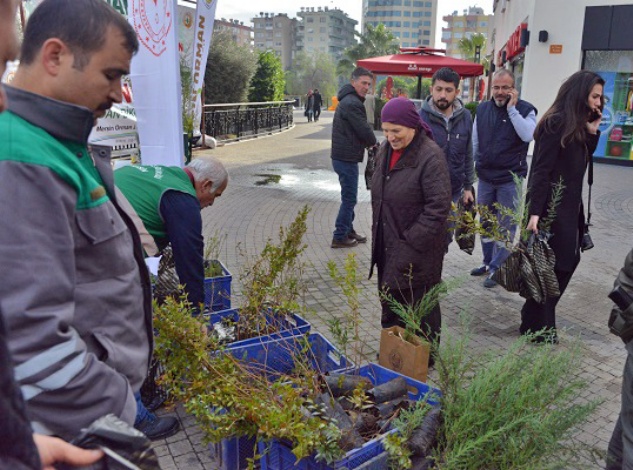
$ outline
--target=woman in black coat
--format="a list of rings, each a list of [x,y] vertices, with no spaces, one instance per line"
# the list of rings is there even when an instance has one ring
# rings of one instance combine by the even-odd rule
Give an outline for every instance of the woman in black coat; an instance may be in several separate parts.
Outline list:
[[[373,242],[371,267],[377,266],[379,292],[385,292],[400,304],[414,305],[420,301],[427,291],[440,282],[446,244],[447,220],[451,203],[450,179],[446,161],[441,150],[426,133],[426,129],[412,101],[402,98],[396,98],[389,101],[384,107],[381,114],[382,126],[386,139],[382,144],[376,157],[376,165],[371,186],[373,221],[372,228]],[[423,326],[431,340],[440,340],[441,314],[439,305],[422,320]],[[383,328],[404,324],[381,295],[382,313],[381,323]]]
[[[553,104],[540,121],[535,131],[535,147],[528,182],[529,218],[527,229],[537,234],[547,214],[548,204],[552,196],[552,185],[562,180],[563,187],[561,199],[555,211],[555,216],[550,228],[551,236],[549,243],[555,254],[555,273],[558,280],[561,297],[564,292],[580,260],[580,245],[585,226],[584,209],[582,199],[583,180],[588,164],[598,143],[601,113],[604,103],[603,93],[604,81],[597,73],[582,70],[572,75],[563,83]],[[532,299],[527,299],[521,311],[522,320],[520,330],[521,334],[544,332],[533,339],[539,342],[546,341],[557,342],[555,310],[560,297],[548,298],[541,305]]]

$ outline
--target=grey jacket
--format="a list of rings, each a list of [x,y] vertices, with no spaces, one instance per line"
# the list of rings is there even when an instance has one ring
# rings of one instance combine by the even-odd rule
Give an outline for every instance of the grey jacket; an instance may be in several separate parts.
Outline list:
[[[93,114],[86,109],[7,87],[9,110],[0,116],[0,296],[0,310],[5,320],[16,377],[27,405],[27,413],[35,431],[57,434],[68,439],[102,415],[112,413],[132,424],[136,413],[134,393],[139,390],[147,372],[152,346],[151,293],[139,237],[131,221],[115,201],[109,151],[102,147],[87,148],[87,138],[93,123]]]

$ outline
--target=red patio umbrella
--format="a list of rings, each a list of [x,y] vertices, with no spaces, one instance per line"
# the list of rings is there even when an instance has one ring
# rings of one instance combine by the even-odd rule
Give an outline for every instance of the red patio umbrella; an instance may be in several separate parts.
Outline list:
[[[439,69],[443,67],[449,67],[456,71],[461,77],[470,77],[483,75],[483,66],[479,64],[438,54],[436,52],[445,52],[445,50],[416,47],[414,48],[401,48],[400,53],[396,54],[358,60],[357,66],[363,67],[378,75],[401,75],[418,77],[418,99],[421,95],[421,77],[430,77]]]

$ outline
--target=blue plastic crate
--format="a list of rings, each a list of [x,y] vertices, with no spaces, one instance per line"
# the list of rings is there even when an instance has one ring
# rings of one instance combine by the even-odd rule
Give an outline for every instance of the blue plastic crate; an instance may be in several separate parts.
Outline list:
[[[339,461],[329,465],[323,462],[319,462],[310,457],[297,461],[291,450],[291,446],[286,442],[274,440],[269,443],[259,442],[258,446],[261,456],[261,470],[338,470],[342,469],[353,470],[367,470],[388,467],[373,467],[374,464],[379,465],[381,461],[378,457],[385,453],[383,442],[386,434],[365,443],[362,447],[354,449],[346,453],[345,457]],[[371,363],[362,367],[358,371],[350,369],[347,373],[360,375],[369,378],[374,385],[382,384],[398,377],[402,377],[406,380],[409,390],[409,398],[413,400],[419,400],[423,398],[429,393],[434,394],[428,398],[428,402],[433,405],[439,405],[440,391],[425,384],[375,364]],[[398,432],[393,430],[389,433]]]
[[[228,352],[237,358],[247,363],[255,373],[265,373],[267,378],[272,381],[278,379],[280,374],[289,374],[295,370],[295,357],[305,357],[310,361],[312,369],[324,373],[328,372],[341,371],[355,366],[344,356],[322,335],[318,333],[271,339],[265,342],[254,343],[247,345],[230,345]]]
[[[247,362],[256,373],[265,373],[270,381],[277,379],[280,374],[287,374],[295,370],[294,356],[300,354],[308,358],[313,368],[324,373],[343,370],[355,366],[344,356],[324,337],[319,332],[307,335],[296,335],[243,345],[228,347],[227,352]],[[255,439],[243,436],[224,440],[210,446],[211,455],[220,465],[221,470],[236,470],[246,468],[247,459],[254,457]]]
[[[204,299],[205,307],[209,308],[213,311],[219,311],[229,309],[231,308],[231,289],[232,275],[222,263],[220,260],[209,260],[208,263],[218,263],[222,270],[223,275],[210,278],[205,278],[204,283]]]
[[[209,444],[209,449],[211,457],[217,466],[217,470],[242,470],[247,469],[248,464],[247,459],[253,457],[256,441],[255,437],[250,438],[246,437],[225,439],[217,443],[213,443]]]
[[[311,327],[310,323],[297,314],[285,314],[282,316],[273,315],[271,311],[265,314],[265,318],[268,325],[272,325],[276,331],[273,333],[237,341],[230,343],[229,347],[240,347],[255,344],[260,344],[275,339],[292,336],[305,334],[309,332]],[[209,322],[211,325],[223,320],[229,320],[233,322],[237,322],[239,318],[239,309],[229,309],[210,313]]]

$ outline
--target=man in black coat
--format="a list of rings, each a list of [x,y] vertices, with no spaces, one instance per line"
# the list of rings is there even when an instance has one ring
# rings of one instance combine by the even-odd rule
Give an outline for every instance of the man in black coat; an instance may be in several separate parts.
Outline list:
[[[363,161],[365,149],[377,144],[376,138],[367,121],[364,100],[371,84],[373,76],[369,70],[358,66],[351,74],[351,83],[343,86],[338,93],[338,104],[334,117],[332,131],[332,147],[331,154],[333,170],[338,174],[341,190],[341,204],[335,225],[331,248],[340,248],[353,247],[360,243],[366,242],[366,237],[356,233],[353,227],[354,211],[357,199],[359,172],[358,163]]]
[[[323,104],[322,96],[321,95],[318,89],[314,88],[313,95],[314,101],[313,103],[314,121],[317,122],[321,113],[321,108]]]
[[[608,446],[607,463],[606,470],[620,470],[633,468],[633,339],[631,335],[633,331],[633,305],[630,301],[633,296],[633,250],[631,250],[626,257],[624,264],[614,284],[614,290],[611,296],[616,303],[610,317],[609,324],[611,331],[621,337],[624,342],[628,354],[624,368],[621,396],[621,410]]]

